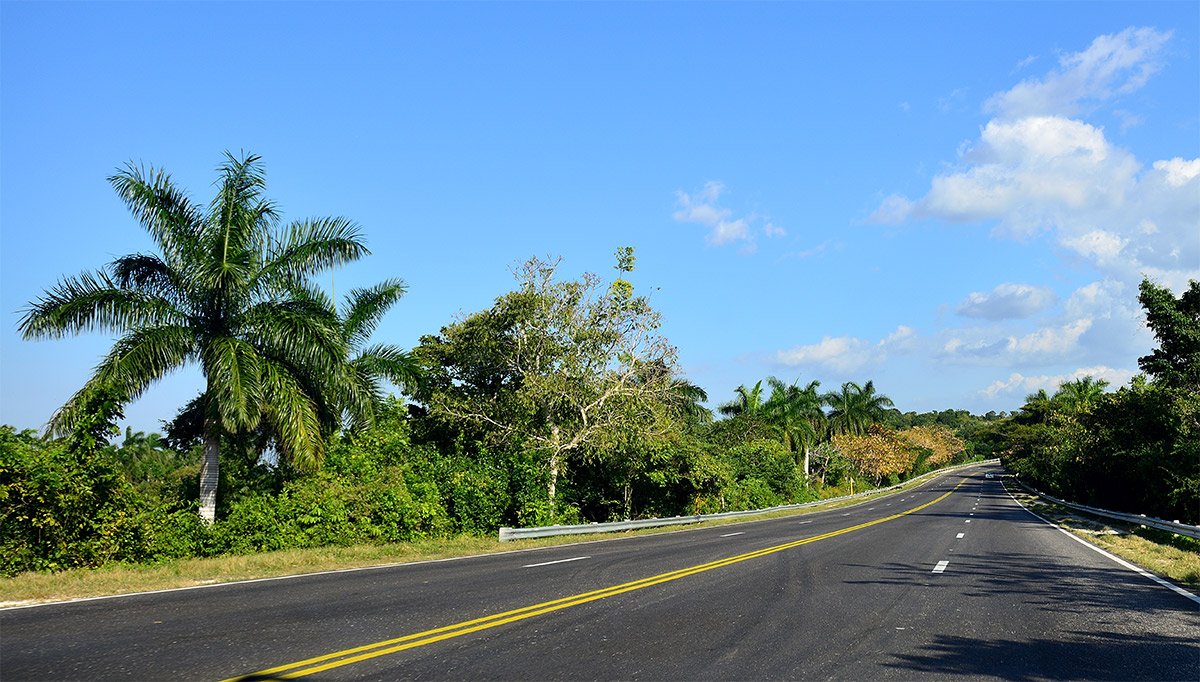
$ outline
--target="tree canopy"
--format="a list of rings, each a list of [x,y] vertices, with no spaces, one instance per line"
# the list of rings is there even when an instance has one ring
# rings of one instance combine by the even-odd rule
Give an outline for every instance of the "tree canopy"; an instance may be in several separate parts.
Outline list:
[[[52,417],[52,432],[64,433],[83,418],[86,402],[104,388],[115,390],[124,402],[138,398],[152,383],[184,364],[198,364],[207,382],[198,405],[203,413],[205,452],[200,488],[202,517],[214,519],[218,476],[218,447],[221,436],[268,425],[280,454],[299,468],[315,468],[324,452],[319,409],[324,395],[345,399],[340,407],[361,414],[370,407],[353,387],[338,381],[346,377],[346,342],[327,296],[310,281],[318,273],[368,254],[356,224],[343,217],[304,219],[282,227],[278,209],[265,195],[266,177],[259,156],[228,154],[218,170],[217,193],[206,207],[193,203],[164,171],[130,165],[108,179],[116,192],[158,246],[159,253],[138,253],[119,257],[102,270],[63,279],[28,307],[19,325],[25,339],[60,337],[95,331],[119,335],[117,341],[82,388]]]

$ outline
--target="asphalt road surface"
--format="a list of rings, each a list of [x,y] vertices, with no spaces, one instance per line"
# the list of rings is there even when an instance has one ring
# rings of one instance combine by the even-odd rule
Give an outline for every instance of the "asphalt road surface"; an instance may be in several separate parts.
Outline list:
[[[817,514],[504,554],[0,611],[0,680],[191,679],[579,679],[932,679],[952,677],[1017,679],[1200,679],[1200,603],[1116,563],[1024,511],[987,472],[997,467],[980,467],[947,474],[917,489]]]

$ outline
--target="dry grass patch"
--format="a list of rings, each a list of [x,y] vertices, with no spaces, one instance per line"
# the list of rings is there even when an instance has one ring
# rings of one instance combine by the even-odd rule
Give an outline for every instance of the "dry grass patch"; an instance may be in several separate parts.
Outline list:
[[[1093,516],[1055,504],[1026,491],[1010,487],[1008,491],[1030,510],[1094,544],[1142,568],[1192,589],[1200,589],[1200,540],[1163,531]]]

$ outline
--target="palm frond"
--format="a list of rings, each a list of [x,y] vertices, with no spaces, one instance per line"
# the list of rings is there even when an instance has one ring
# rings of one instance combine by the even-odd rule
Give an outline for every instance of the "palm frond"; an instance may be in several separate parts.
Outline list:
[[[228,432],[252,428],[257,424],[262,397],[261,357],[252,344],[234,337],[217,337],[208,341],[202,352],[201,360],[208,383],[210,411]]]
[[[108,181],[128,208],[151,235],[169,260],[176,254],[192,249],[199,237],[198,230],[202,220],[202,214],[183,193],[172,184],[170,176],[163,171],[138,166],[130,162],[124,169],[109,177]]]
[[[135,400],[153,383],[189,360],[195,352],[194,337],[186,326],[161,326],[131,331],[119,340],[95,369],[91,378],[55,413],[50,422],[50,430],[57,435],[66,435],[82,416],[81,410],[88,404],[89,398],[102,388],[110,388],[116,391],[123,402]]]
[[[362,241],[361,232],[356,224],[344,217],[327,217],[297,221],[291,224],[281,240],[271,245],[258,278],[277,286],[287,286],[304,281],[313,275],[332,267],[355,261],[370,253]]]
[[[238,325],[247,340],[259,347],[268,355],[280,358],[290,358],[290,363],[314,373],[326,373],[334,371],[339,363],[344,362],[348,350],[333,312],[319,301],[306,298],[294,298],[287,300],[271,300],[253,305],[239,318]]]
[[[383,316],[395,303],[407,293],[407,285],[403,280],[396,278],[386,280],[368,288],[355,288],[345,298],[344,320],[342,325],[344,334],[349,344],[353,347],[366,342],[374,332]]]
[[[219,167],[218,191],[210,205],[202,240],[207,251],[205,279],[214,288],[225,290],[248,287],[257,272],[262,256],[278,218],[276,207],[262,196],[265,186],[265,175],[258,156],[249,155],[238,158],[226,151],[226,162]]]
[[[422,372],[418,362],[411,354],[394,345],[386,344],[377,344],[364,349],[350,364],[358,371],[366,372],[371,375],[385,378],[403,390],[410,391],[417,387],[422,377]]]
[[[186,315],[168,301],[153,294],[119,286],[105,273],[83,273],[76,277],[62,279],[28,307],[19,322],[18,328],[26,340],[38,338],[57,338],[92,331],[119,333],[142,326],[170,325],[184,321]]]
[[[108,270],[114,283],[119,287],[138,291],[161,298],[177,307],[181,312],[191,307],[189,299],[193,297],[192,283],[187,280],[186,276],[156,254],[142,254],[138,253],[119,257],[109,264]]]
[[[306,392],[302,385],[287,367],[273,362],[265,362],[262,368],[262,382],[265,418],[272,424],[278,435],[278,443],[284,457],[297,469],[308,471],[316,469],[323,459],[324,449],[318,405]]]

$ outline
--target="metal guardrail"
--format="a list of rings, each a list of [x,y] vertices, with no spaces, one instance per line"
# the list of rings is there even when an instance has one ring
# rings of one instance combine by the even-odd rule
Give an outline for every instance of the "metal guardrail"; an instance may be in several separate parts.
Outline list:
[[[893,486],[874,489],[850,495],[798,504],[777,506],[770,508],[696,515],[573,525],[559,525],[525,528],[500,527],[499,532],[499,541],[503,542],[520,539],[613,532],[662,526],[692,524],[710,520],[750,516],[814,506],[832,502],[867,497],[903,487],[926,478],[967,467],[999,463],[998,458],[948,467],[930,472]]]
[[[1014,477],[1014,481],[1023,488],[1032,493],[1063,506],[1097,516],[1109,518],[1200,539],[1200,526],[1194,526],[1141,515],[1129,514],[1091,507],[1070,502],[1056,498],[1035,489]]]

